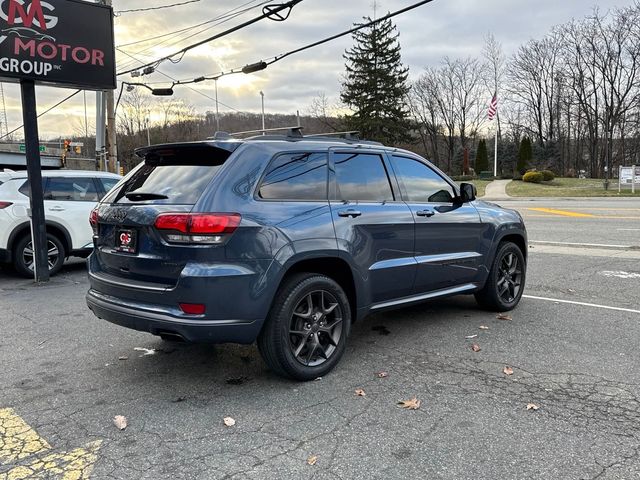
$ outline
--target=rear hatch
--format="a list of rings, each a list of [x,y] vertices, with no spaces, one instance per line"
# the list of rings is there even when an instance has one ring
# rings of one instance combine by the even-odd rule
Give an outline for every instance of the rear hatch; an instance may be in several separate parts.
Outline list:
[[[193,214],[192,209],[239,143],[232,142],[175,144],[145,148],[135,152],[145,160],[109,193],[92,214],[90,221],[93,225],[95,249],[90,264],[90,271],[93,276],[108,283],[116,282],[148,289],[169,289],[176,285],[187,262],[209,262],[224,257],[223,245],[241,218],[235,214]]]

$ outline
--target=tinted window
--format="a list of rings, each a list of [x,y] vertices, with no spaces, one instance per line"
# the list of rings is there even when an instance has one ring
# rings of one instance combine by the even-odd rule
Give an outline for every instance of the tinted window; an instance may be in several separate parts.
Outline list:
[[[98,193],[93,178],[88,177],[68,178],[53,177],[48,179],[47,186],[44,195],[44,200],[69,201],[83,201],[98,202]]]
[[[104,191],[108,193],[120,180],[121,179],[113,178],[100,178],[99,180],[102,184]]]
[[[112,191],[105,197],[104,202],[111,203],[142,203],[128,200],[125,195],[132,192],[160,195],[168,198],[150,199],[141,200],[143,203],[164,204],[181,204],[192,205],[196,203],[219,169],[221,165],[185,165],[144,163],[140,168],[133,171],[121,187]]]
[[[453,200],[453,190],[449,183],[428,166],[416,160],[406,157],[392,156],[392,164],[404,193],[406,201],[414,202],[437,203],[451,203]]]
[[[327,179],[328,175],[327,154],[321,153],[304,153],[279,155],[269,167],[259,190],[259,196],[264,199],[299,200],[310,200],[314,201],[327,200]]]
[[[381,157],[374,154],[346,154],[340,153],[335,155],[335,172],[337,184],[337,200],[384,202],[394,199],[388,176]]]
[[[30,185],[28,181],[27,181],[23,183],[23,185],[17,190],[21,193],[26,196],[29,196],[30,194]],[[47,179],[42,179],[43,184],[45,184],[46,180]]]

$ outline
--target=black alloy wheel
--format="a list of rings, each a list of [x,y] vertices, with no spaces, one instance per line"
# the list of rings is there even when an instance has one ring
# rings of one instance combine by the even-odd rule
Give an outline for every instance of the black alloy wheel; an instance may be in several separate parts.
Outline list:
[[[343,316],[337,299],[329,292],[325,290],[319,290],[310,293],[303,298],[294,309],[290,321],[289,342],[291,350],[294,356],[302,365],[314,367],[324,364],[336,351],[342,335]]]
[[[335,367],[344,353],[351,324],[351,310],[349,300],[340,285],[328,276],[312,273],[301,273],[292,275],[284,280],[274,300],[273,305],[258,339],[258,346],[262,356],[269,367],[279,375],[302,381],[314,380],[327,374]]]
[[[516,244],[509,242],[504,242],[499,245],[486,282],[483,288],[475,293],[476,300],[484,308],[501,312],[512,310],[517,306],[523,294],[526,277],[526,265],[523,253]]]
[[[497,284],[498,290],[498,294],[505,303],[512,303],[519,295],[522,285],[523,269],[517,255],[513,252],[508,252],[502,257],[501,261],[499,277]]]

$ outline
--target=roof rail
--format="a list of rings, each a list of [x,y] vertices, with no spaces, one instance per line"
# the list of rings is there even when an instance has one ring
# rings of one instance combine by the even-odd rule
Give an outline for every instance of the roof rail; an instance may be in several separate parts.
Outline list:
[[[217,133],[224,133],[230,137],[242,136],[259,134],[261,135],[265,135],[268,133],[277,132],[281,132],[285,131],[287,132],[286,136],[293,138],[303,138],[302,130],[305,128],[301,126],[290,126],[288,127],[281,127],[275,128],[254,130],[238,132],[231,133],[221,132]]]
[[[347,140],[360,140],[359,136],[360,132],[358,131],[346,131],[342,132],[334,132],[315,134],[308,135],[305,137],[336,137],[343,138]]]

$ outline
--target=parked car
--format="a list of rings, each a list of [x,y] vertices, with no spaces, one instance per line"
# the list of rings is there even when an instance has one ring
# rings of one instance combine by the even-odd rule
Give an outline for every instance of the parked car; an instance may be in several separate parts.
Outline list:
[[[13,170],[7,169],[0,169],[0,185],[1,185],[11,178],[12,174],[15,173]]]
[[[48,252],[50,274],[54,275],[59,271],[67,257],[72,256],[87,257],[93,248],[91,225],[86,221],[89,214],[99,200],[112,188],[117,184],[121,177],[112,173],[82,171],[60,170],[60,171],[42,171],[44,194],[45,218],[47,226]],[[28,211],[30,207],[29,192],[30,187],[26,172],[11,172],[0,187],[0,263],[11,264],[18,273],[26,277],[33,277],[34,260]]]
[[[91,214],[95,248],[88,261],[90,287],[86,299],[89,307],[98,317],[122,326],[151,333],[165,339],[215,343],[232,342],[249,344],[257,340],[262,357],[276,374],[307,381],[329,373],[343,356],[352,323],[371,313],[456,294],[474,294],[480,305],[500,312],[515,308],[521,298],[526,277],[527,237],[522,217],[517,212],[477,200],[474,185],[463,183],[460,187],[428,161],[412,153],[367,142],[331,138],[301,137],[292,134],[239,140],[219,140],[145,147],[136,152],[145,160],[109,193]]]

